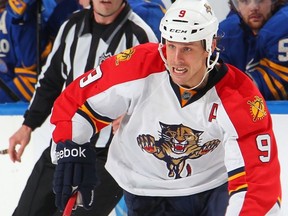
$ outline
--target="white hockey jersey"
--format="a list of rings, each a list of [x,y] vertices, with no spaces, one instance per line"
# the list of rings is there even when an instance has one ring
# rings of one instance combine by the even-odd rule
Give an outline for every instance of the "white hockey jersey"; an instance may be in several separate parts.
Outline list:
[[[230,200],[226,215],[263,215],[279,211],[281,198],[280,171],[276,142],[272,129],[271,117],[262,96],[252,82],[244,73],[229,65],[221,63],[210,72],[208,82],[205,88],[197,91],[184,89],[173,83],[158,52],[158,44],[148,43],[127,50],[104,61],[99,67],[86,73],[71,84],[57,100],[54,106],[51,122],[56,125],[53,135],[54,142],[70,140],[80,144],[87,143],[92,135],[121,115],[125,114],[120,127],[114,137],[110,147],[106,168],[122,188],[133,194],[148,196],[182,196],[194,194],[214,188],[228,181],[229,187]]]

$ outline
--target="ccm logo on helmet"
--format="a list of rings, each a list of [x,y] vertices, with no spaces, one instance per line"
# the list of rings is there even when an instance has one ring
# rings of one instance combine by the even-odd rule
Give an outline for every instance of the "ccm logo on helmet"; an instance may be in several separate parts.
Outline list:
[[[58,160],[63,158],[67,158],[71,156],[72,157],[82,157],[86,158],[86,155],[83,153],[87,150],[86,149],[82,149],[80,146],[78,149],[74,149],[76,148],[70,150],[65,147],[64,149],[59,151],[60,152],[56,152],[57,161]]]
[[[175,29],[170,29],[170,32],[177,33],[187,33],[187,30]]]

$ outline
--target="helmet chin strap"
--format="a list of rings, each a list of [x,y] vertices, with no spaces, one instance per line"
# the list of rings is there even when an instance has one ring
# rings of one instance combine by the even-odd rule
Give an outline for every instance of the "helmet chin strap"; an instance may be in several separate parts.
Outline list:
[[[214,67],[216,64],[219,58],[219,52],[217,48],[216,49],[216,55],[214,61],[213,60],[211,64],[211,59],[212,53],[210,48],[209,53],[207,60],[207,66],[206,71],[201,80],[196,86],[189,88],[182,87],[182,86],[175,82],[179,87],[184,88],[188,90],[192,90],[197,88],[198,87],[202,84],[209,73]],[[167,70],[169,71],[169,68],[167,63],[167,59],[164,57],[163,50],[162,51],[163,45],[162,40],[161,38],[161,43],[159,43],[158,48],[159,53],[161,57]]]
[[[209,53],[209,57],[207,59],[207,73],[209,73],[214,67],[218,61],[219,57],[219,51],[217,47],[216,50],[216,54],[215,58],[212,62],[211,64],[211,59],[212,53],[210,49]]]
[[[159,43],[158,48],[158,50],[162,60],[163,60],[165,66],[168,71],[169,71],[169,69],[166,58],[164,56],[162,48],[163,48],[162,37],[161,39],[161,43]]]

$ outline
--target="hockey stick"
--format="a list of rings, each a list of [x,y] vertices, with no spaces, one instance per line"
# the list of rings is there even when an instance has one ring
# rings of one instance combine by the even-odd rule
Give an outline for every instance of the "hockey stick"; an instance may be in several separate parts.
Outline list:
[[[8,154],[8,149],[3,149],[5,150],[0,150],[0,155],[3,155]]]
[[[20,100],[20,98],[10,89],[2,79],[0,79],[0,88],[6,92],[13,101],[15,101],[15,102]]]
[[[77,197],[77,192],[73,194],[68,201],[65,208],[62,216],[70,216],[75,205]]]

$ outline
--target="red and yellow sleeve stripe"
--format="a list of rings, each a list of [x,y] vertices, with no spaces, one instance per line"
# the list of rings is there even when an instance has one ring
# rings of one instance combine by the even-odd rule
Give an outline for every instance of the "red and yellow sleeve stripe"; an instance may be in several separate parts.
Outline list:
[[[246,173],[244,169],[244,167],[242,167],[228,173],[228,178],[229,186],[228,191],[229,189],[229,194],[230,196],[234,194],[235,193],[242,191],[246,191],[248,189],[248,185],[246,181]]]

